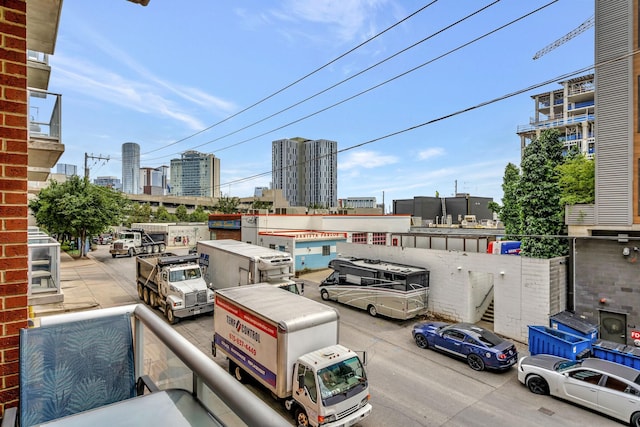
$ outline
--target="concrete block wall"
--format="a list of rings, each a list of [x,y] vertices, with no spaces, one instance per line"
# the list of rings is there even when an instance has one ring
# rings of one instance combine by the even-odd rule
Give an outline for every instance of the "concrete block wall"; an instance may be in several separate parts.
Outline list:
[[[640,329],[640,251],[635,251],[634,247],[640,248],[640,241],[632,240],[623,243],[616,240],[576,239],[575,249],[576,253],[575,258],[574,278],[575,284],[575,312],[584,317],[587,321],[596,325],[600,323],[600,311],[608,311],[626,314],[627,318],[626,333],[628,345],[634,344],[629,332],[633,329]],[[629,255],[623,255],[624,247],[629,248]]]
[[[0,417],[4,414],[6,408],[17,406],[19,397],[19,329],[27,327],[28,314],[27,297],[28,288],[27,207],[27,167],[28,163],[27,132],[26,0],[5,0],[0,3],[0,332]]]

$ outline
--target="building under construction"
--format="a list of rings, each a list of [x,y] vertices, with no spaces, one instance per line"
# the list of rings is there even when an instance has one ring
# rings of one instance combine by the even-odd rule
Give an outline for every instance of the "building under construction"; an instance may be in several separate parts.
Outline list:
[[[560,133],[560,137],[566,151],[575,149],[589,158],[593,158],[595,151],[595,136],[594,132],[595,120],[595,95],[594,74],[587,75],[560,82],[560,89],[532,95],[534,102],[534,117],[530,117],[528,125],[518,126],[517,132],[521,140],[521,155],[526,147],[533,139],[539,138],[541,132],[547,129],[557,129]]]

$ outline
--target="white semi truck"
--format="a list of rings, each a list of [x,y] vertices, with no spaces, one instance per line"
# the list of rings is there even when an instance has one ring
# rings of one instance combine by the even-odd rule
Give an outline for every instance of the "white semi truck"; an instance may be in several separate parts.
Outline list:
[[[200,257],[200,264],[206,281],[213,284],[214,289],[220,289],[258,283],[268,283],[295,293],[303,293],[302,282],[298,283],[294,280],[294,262],[291,254],[284,252],[231,239],[198,241],[196,250]]]
[[[172,253],[143,254],[136,257],[136,278],[138,297],[153,308],[159,308],[164,314],[170,324],[176,323],[178,319],[212,312],[214,307],[214,293],[202,276],[197,255],[177,255]]]
[[[357,353],[338,343],[339,316],[335,309],[326,305],[290,292],[285,292],[269,284],[252,285],[216,290],[212,352],[215,357],[218,351],[228,358],[230,372],[241,382],[251,376],[270,391],[273,396],[282,400],[286,408],[292,412],[297,426],[351,426],[369,415],[372,409],[369,399],[369,386],[363,363]]]

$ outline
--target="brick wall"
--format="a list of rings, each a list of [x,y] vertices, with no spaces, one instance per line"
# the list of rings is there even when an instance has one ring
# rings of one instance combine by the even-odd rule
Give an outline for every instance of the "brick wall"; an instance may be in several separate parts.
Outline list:
[[[26,0],[3,0],[0,4],[0,332],[0,417],[4,414],[5,408],[17,406],[19,396],[18,379],[19,329],[27,326],[28,313],[27,292],[27,264],[27,122],[26,33]]]

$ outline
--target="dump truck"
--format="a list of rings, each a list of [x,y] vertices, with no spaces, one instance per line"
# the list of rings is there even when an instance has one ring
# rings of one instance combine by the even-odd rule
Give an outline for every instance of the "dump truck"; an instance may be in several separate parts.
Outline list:
[[[145,254],[136,256],[136,276],[137,290],[139,298],[152,308],[159,308],[164,314],[170,324],[176,323],[179,319],[212,312],[214,307],[214,292],[204,279],[198,263],[198,255],[177,255],[173,253],[160,253],[156,254]]]
[[[140,254],[162,253],[166,250],[167,242],[167,232],[148,232],[143,229],[137,228],[132,229],[127,229],[119,232],[111,244],[109,251],[114,259],[118,255],[127,255],[130,257]]]
[[[200,263],[206,281],[212,283],[215,290],[231,287],[260,283],[269,283],[274,286],[282,288],[294,293],[303,294],[303,284],[294,280],[294,261],[290,253],[284,252],[231,239],[201,241],[197,243],[196,251],[200,257]]]
[[[351,426],[369,415],[372,409],[369,399],[369,385],[364,366],[366,362],[366,353],[362,352],[362,358],[354,351],[339,344],[339,315],[335,309],[321,303],[267,284],[256,284],[216,290],[212,352],[215,357],[218,351],[228,358],[230,373],[240,381],[252,378],[263,386],[293,414],[296,425],[332,427],[337,426]]]

